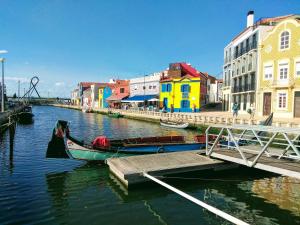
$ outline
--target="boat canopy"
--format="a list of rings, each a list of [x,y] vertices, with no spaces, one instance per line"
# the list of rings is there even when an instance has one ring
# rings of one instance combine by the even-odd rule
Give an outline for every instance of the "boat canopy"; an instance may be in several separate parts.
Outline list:
[[[137,102],[152,101],[159,101],[158,96],[156,95],[137,95],[130,97],[126,99],[124,99],[121,101],[126,103],[132,102]]]

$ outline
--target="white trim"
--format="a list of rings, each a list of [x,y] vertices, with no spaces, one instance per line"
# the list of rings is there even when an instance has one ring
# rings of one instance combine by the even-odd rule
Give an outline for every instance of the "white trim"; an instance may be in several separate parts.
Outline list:
[[[291,33],[292,33],[290,29],[286,29],[286,28],[279,33],[278,42],[278,51],[281,52],[287,51],[291,49]],[[281,37],[284,32],[288,32],[288,46],[287,48],[283,48],[282,50],[281,45]],[[285,25],[286,27],[286,24]]]
[[[284,60],[280,60],[278,61],[277,72],[277,81],[283,83],[288,82],[289,78],[289,74],[290,70],[289,65],[290,65],[289,61]],[[287,68],[287,77],[283,79],[280,78],[280,69],[282,68]]]
[[[263,69],[262,73],[263,71],[262,77],[263,75],[263,80],[265,81],[269,80],[273,80],[274,78],[274,63],[273,61],[270,61],[263,63]],[[272,71],[271,78],[270,77],[268,78],[265,77],[265,67],[272,67]]]
[[[288,91],[284,90],[281,90],[276,92],[277,99],[276,104],[278,112],[279,111],[287,111],[288,109],[288,102],[289,104],[288,98],[289,100],[288,95]],[[280,109],[279,104],[279,95],[281,94],[286,94],[286,98],[285,107],[281,107]]]
[[[300,57],[296,57],[295,59],[294,57],[294,78],[300,78]],[[297,63],[299,66],[299,75],[297,75]]]
[[[280,22],[275,26],[274,27],[271,31],[270,30],[266,36],[262,41],[263,42],[267,39],[274,33],[279,29],[280,29],[280,26],[283,25],[286,27],[287,24],[290,23],[296,26],[296,27],[300,27],[300,23],[298,22],[293,18],[287,18]]]

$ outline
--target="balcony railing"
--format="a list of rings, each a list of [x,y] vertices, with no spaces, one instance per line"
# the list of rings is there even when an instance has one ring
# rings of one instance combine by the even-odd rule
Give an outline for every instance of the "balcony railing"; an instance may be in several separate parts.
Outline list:
[[[246,84],[238,86],[234,86],[232,89],[232,92],[235,93],[242,92],[251,91],[255,90],[255,83],[250,83],[252,84]]]
[[[295,84],[295,79],[293,78],[289,78],[287,79],[283,79],[273,80],[271,83],[272,87],[276,88],[277,87],[293,87]]]
[[[251,43],[247,46],[239,49],[239,50],[234,52],[234,59],[235,59],[248,52],[253,49],[256,49],[257,48],[257,44],[258,43],[255,42]]]

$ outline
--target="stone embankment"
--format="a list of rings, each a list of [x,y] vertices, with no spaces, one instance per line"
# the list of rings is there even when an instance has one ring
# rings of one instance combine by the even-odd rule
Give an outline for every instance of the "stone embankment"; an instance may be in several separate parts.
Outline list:
[[[214,113],[210,113],[213,115],[208,115],[211,114],[206,112],[204,113],[165,113],[150,111],[129,110],[113,109],[94,109],[93,112],[95,113],[108,114],[109,111],[113,113],[119,113],[123,115],[127,118],[159,123],[160,119],[164,120],[177,121],[187,122],[190,124],[190,128],[197,127],[202,125],[207,126],[214,124],[222,124],[226,125],[237,124],[243,124],[256,125],[263,124],[264,118],[251,120],[244,117],[233,118],[227,115],[221,116],[223,115],[214,115]],[[273,120],[273,126],[282,127],[300,127],[300,124],[297,122],[289,121],[291,120],[285,121]],[[81,110],[81,107],[77,106],[69,105],[53,104],[53,106],[67,108],[72,109]]]
[[[17,114],[23,110],[25,106],[23,105],[19,106],[17,106],[14,108],[10,110],[3,112],[0,113],[0,131],[4,130],[5,129],[6,129],[9,124],[9,118],[14,115]]]

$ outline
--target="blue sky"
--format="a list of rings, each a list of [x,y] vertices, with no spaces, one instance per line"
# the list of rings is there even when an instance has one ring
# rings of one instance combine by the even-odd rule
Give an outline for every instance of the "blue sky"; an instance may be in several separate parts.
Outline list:
[[[216,76],[222,71],[223,55],[223,47],[246,26],[246,15],[249,10],[255,10],[255,20],[261,17],[269,17],[290,14],[300,14],[300,0],[212,0],[208,1],[192,0],[173,1],[169,0],[109,0],[105,1],[97,0],[25,0],[0,0],[1,7],[0,20],[0,49],[8,50],[5,72],[9,95],[17,91],[17,80],[21,80],[21,91],[29,86],[28,79],[34,75],[39,76],[41,81],[38,88],[43,96],[64,96],[69,96],[72,88],[80,81],[91,81],[106,82],[110,78],[128,78],[163,70],[168,67],[168,63],[182,61],[189,62],[199,70]]]

